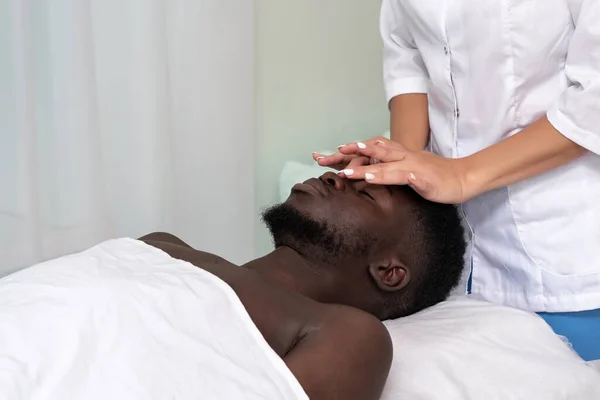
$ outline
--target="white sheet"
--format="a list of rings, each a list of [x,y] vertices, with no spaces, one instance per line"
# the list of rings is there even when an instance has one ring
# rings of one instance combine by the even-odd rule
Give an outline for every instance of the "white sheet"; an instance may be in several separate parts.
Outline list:
[[[171,258],[161,251],[134,240],[123,239],[107,242],[85,252],[38,265],[0,280],[0,400],[57,400],[80,399],[90,400],[241,399],[306,399],[304,392],[285,364],[270,348],[250,319],[236,295],[226,284],[207,272]]]
[[[401,399],[408,400],[600,400],[600,373],[577,356],[549,327],[541,318],[534,314],[465,298],[456,298],[410,317],[386,323],[394,342],[394,361],[383,400]]]
[[[280,358],[270,349],[230,288],[214,276],[142,243],[128,239],[107,242],[88,251],[39,265],[0,280],[0,400],[133,399],[137,400],[190,399],[306,399],[304,392]],[[580,360],[536,315],[468,299],[455,299],[404,319],[386,323],[394,342],[394,360],[382,400],[596,400],[600,398],[600,373]]]

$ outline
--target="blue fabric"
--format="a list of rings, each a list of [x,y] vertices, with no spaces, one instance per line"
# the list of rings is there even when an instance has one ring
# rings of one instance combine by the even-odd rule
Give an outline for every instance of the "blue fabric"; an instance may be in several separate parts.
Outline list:
[[[468,276],[467,289],[467,293],[470,294],[472,293],[472,287],[473,269],[473,262],[471,259],[469,278]]]
[[[572,345],[574,350],[586,361],[596,360],[600,360],[600,309],[588,311],[567,313],[538,313],[552,328],[556,334],[566,337]]]

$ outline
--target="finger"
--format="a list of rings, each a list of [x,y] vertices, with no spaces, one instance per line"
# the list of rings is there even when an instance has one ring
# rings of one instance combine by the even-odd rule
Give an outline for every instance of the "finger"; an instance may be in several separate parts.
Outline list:
[[[376,144],[383,145],[390,147],[403,147],[398,143],[392,141],[382,136],[378,136],[367,140],[355,142],[351,142],[345,145],[338,146],[338,150],[339,150],[343,153],[353,153],[365,148],[365,146]]]
[[[322,167],[326,168],[330,168],[334,170],[341,171],[345,169],[346,169],[348,164],[336,164],[332,165],[323,165]]]
[[[350,143],[346,145],[340,146],[338,150],[340,154],[358,156],[362,155],[361,152],[366,146],[367,145],[362,142],[353,142],[355,143]]]
[[[366,156],[370,158],[379,160],[381,162],[403,161],[409,152],[401,146],[395,146],[391,147],[384,142],[379,140],[368,143],[359,142],[340,148],[340,154],[349,154]]]
[[[365,166],[370,164],[370,159],[367,157],[354,157],[350,162],[345,168],[349,168],[349,169],[357,167]]]
[[[321,159],[325,158],[325,155],[315,152],[312,153],[313,160],[318,162]]]
[[[369,159],[365,157],[354,157],[350,162],[348,165],[341,165],[337,166],[340,168],[334,168],[341,172],[337,174],[342,178],[346,178],[346,175],[341,171],[346,170],[351,170],[354,168],[359,167],[365,165],[369,165]]]
[[[379,137],[375,137],[373,140],[377,142],[382,142],[383,144],[390,145],[395,145],[400,144],[382,136],[377,136]]]
[[[355,154],[359,153],[363,150],[369,145],[373,145],[378,142],[382,144],[387,143],[383,140],[380,140],[379,137],[364,141],[352,142],[345,145],[338,146],[338,150],[343,154]],[[384,137],[380,139],[385,139]]]
[[[434,198],[435,192],[435,187],[429,182],[421,178],[417,178],[414,173],[409,173],[408,178],[408,185],[419,194],[424,198],[430,200]]]
[[[338,152],[328,156],[324,156],[320,155],[315,158],[315,160],[319,165],[324,166],[332,167],[337,165],[341,165],[345,166],[349,164],[356,156],[350,155],[345,155]]]
[[[377,136],[366,140],[358,141],[351,142],[344,145],[338,146],[338,150],[339,149],[352,144],[362,143],[367,144],[371,144],[377,142],[381,142],[387,145],[390,145],[397,144],[397,142],[394,142],[382,136]]]
[[[323,159],[331,157],[337,154],[338,153],[329,154],[331,155],[326,155],[321,153],[315,152],[313,152],[312,155],[314,161],[318,161],[321,159]],[[347,145],[341,145],[337,147],[339,149]]]
[[[323,165],[321,166],[328,167],[333,169],[340,170],[346,168],[349,163],[347,162],[345,163],[327,165]],[[320,164],[321,160],[326,159],[324,158],[328,157],[320,153],[314,152],[312,154],[313,160]]]
[[[376,164],[378,165],[373,165],[351,168],[347,168],[341,171],[347,179],[353,179],[358,180],[363,179],[368,182],[373,184],[390,185],[407,185],[409,182],[409,176],[410,172],[400,169],[393,164]]]
[[[336,169],[341,172],[337,173],[341,177],[346,178],[345,174],[341,171],[345,169],[350,169],[358,167],[365,165],[369,165],[369,159],[365,157],[355,157],[347,164],[340,164],[333,166],[328,166],[331,168]]]
[[[363,142],[367,145],[373,144],[384,145],[390,147],[401,146],[399,143],[391,141],[391,140],[382,136],[378,136]]]

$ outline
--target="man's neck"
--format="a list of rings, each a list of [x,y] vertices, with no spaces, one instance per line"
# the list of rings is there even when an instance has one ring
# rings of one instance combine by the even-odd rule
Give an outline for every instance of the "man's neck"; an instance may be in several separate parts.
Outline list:
[[[336,295],[335,278],[329,271],[332,269],[317,262],[309,260],[294,250],[288,247],[279,247],[269,254],[261,258],[253,260],[243,266],[243,267],[254,270],[270,281],[286,289],[320,302],[336,302]]]

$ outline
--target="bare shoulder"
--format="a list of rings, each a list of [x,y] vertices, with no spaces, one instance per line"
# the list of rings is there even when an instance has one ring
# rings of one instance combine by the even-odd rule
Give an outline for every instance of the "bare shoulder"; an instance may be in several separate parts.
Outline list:
[[[145,235],[138,239],[138,240],[146,242],[150,241],[151,242],[162,242],[169,243],[186,247],[191,248],[189,245],[178,237],[172,234],[164,232],[154,232],[149,234]]]
[[[393,348],[390,336],[384,325],[376,318],[359,310],[350,307],[329,305],[324,307],[320,326],[302,338],[292,352],[285,357],[286,362],[311,399],[379,399],[384,387],[390,369],[393,356]]]
[[[207,267],[212,265],[216,266],[229,265],[233,266],[233,264],[219,256],[209,253],[194,249],[186,243],[177,237],[171,234],[162,232],[155,232],[137,239],[154,247],[164,251],[172,257],[190,262],[190,263],[201,268],[208,269]]]
[[[328,305],[326,310],[322,313],[325,318],[324,328],[337,332],[344,331],[348,346],[359,343],[363,351],[369,351],[371,356],[381,359],[382,353],[384,359],[390,362],[393,357],[393,349],[391,337],[387,329],[381,321],[375,317],[361,310],[352,307],[337,305]]]
[[[361,330],[377,331],[388,336],[387,330],[382,322],[372,315],[356,308],[342,305],[332,304],[324,304],[320,312],[321,317],[337,325],[351,325],[362,328]]]

